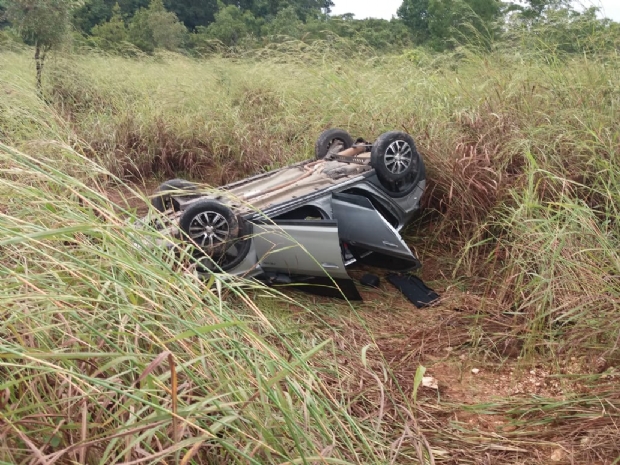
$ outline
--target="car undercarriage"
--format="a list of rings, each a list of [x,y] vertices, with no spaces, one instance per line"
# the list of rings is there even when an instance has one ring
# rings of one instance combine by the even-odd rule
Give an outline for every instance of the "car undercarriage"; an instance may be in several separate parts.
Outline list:
[[[269,284],[304,284],[305,289],[323,293],[330,288],[352,300],[360,296],[345,268],[358,262],[400,270],[415,269],[421,265],[399,234],[418,209],[425,186],[425,167],[412,139],[408,134],[394,131],[382,134],[372,145],[359,138],[355,143],[348,133],[340,129],[330,129],[321,134],[316,143],[315,158],[215,188],[179,179],[167,181],[158,188],[151,201],[158,215],[145,220],[161,232],[168,247],[189,243],[198,270],[203,273],[221,272],[258,279]]]

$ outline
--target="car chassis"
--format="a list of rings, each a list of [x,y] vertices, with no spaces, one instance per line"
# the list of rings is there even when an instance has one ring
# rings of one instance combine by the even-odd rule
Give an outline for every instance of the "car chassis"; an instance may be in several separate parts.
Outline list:
[[[146,220],[171,239],[168,245],[181,241],[190,244],[197,269],[203,273],[220,272],[255,278],[268,284],[303,284],[303,290],[355,300],[362,299],[346,268],[356,262],[397,270],[413,270],[421,265],[399,233],[419,208],[420,200],[425,188],[425,166],[409,134],[395,131],[384,133],[372,144],[360,139],[354,142],[348,133],[340,129],[330,129],[320,134],[315,147],[315,158],[254,176],[205,192],[196,184],[180,179],[169,180],[159,187],[152,198],[152,204],[160,214],[154,219]]]

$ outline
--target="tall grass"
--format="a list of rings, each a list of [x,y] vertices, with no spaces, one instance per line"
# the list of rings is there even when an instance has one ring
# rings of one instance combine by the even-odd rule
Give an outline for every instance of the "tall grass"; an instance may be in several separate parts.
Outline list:
[[[135,228],[120,218],[101,191],[91,185],[102,168],[63,146],[64,161],[61,169],[42,158],[29,156],[0,144],[1,194],[6,201],[0,219],[0,273],[2,277],[0,347],[2,445],[0,459],[7,463],[20,463],[30,456],[42,463],[148,463],[175,459],[183,463],[381,463],[387,451],[369,429],[345,412],[308,361],[326,351],[329,340],[297,347],[282,337],[236,281],[220,281],[218,277],[206,284],[164,252],[135,247]],[[76,179],[76,170],[91,174]]]
[[[0,369],[6,373],[0,405],[4,461],[13,462],[34,453],[52,459],[106,463],[176,457],[202,463],[299,463],[317,461],[379,463],[437,460],[490,460],[512,463],[522,458],[523,447],[538,449],[560,444],[578,461],[605,460],[617,451],[618,395],[598,375],[617,366],[620,351],[618,209],[620,65],[608,56],[558,56],[518,49],[479,55],[463,50],[435,57],[418,50],[401,56],[349,60],[314,54],[306,60],[271,51],[256,58],[194,60],[172,55],[136,60],[94,55],[58,57],[47,69],[44,101],[35,97],[28,56],[13,52],[0,53],[0,134],[2,138],[0,242],[3,280]],[[110,204],[105,190],[129,180],[185,176],[215,185],[311,156],[317,133],[334,125],[371,140],[386,130],[401,129],[413,134],[428,168],[425,215],[405,233],[424,259],[439,259],[443,274],[467,289],[472,309],[450,332],[455,340],[503,357],[508,343],[526,360],[558,364],[574,356],[590,360],[591,390],[557,399],[504,399],[471,409],[503,414],[520,428],[495,448],[496,437],[452,420],[450,408],[417,404],[384,365],[375,391],[348,398],[340,381],[345,369],[326,353],[338,352],[315,333],[291,339],[281,320],[269,320],[251,297],[266,293],[216,278],[204,285],[180,262],[162,252],[146,252],[133,247],[132,208]],[[583,419],[600,445],[598,452],[578,434],[565,434]],[[536,405],[559,412],[543,439],[536,436],[549,424]],[[386,416],[389,409],[390,432],[377,427],[370,412]],[[400,448],[405,437],[415,445]],[[378,402],[379,414],[368,405]]]

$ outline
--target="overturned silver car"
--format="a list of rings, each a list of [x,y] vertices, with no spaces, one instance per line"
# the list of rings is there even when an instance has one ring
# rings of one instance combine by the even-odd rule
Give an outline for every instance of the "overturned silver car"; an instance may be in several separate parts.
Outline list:
[[[398,270],[416,269],[420,264],[399,234],[418,208],[425,186],[425,166],[410,135],[395,131],[384,133],[371,144],[359,138],[356,142],[345,130],[331,129],[322,133],[316,142],[315,159],[298,163],[211,190],[201,190],[198,185],[179,179],[167,181],[158,188],[152,199],[153,205],[162,215],[152,223],[174,242],[182,241],[191,245],[197,265],[202,272],[221,272],[255,278],[270,284],[304,284],[303,289],[322,294],[344,296],[349,299],[360,299],[359,294],[346,268],[356,262]]]

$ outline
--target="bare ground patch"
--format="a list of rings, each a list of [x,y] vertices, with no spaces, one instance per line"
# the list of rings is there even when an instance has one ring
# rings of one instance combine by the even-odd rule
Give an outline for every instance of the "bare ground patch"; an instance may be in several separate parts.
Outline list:
[[[453,289],[446,290],[438,281],[430,282],[442,296],[441,302],[433,307],[417,309],[384,279],[379,290],[362,290],[365,302],[351,307],[323,298],[299,297],[319,308],[329,307],[329,335],[335,340],[338,373],[325,375],[325,382],[335,394],[346,399],[349,411],[384,432],[404,456],[423,456],[437,463],[511,463],[532,464],[555,463],[614,463],[620,452],[620,433],[617,422],[620,414],[620,393],[615,386],[620,376],[616,368],[608,368],[603,372],[592,356],[557,358],[544,356],[521,358],[519,345],[508,320],[481,311],[481,298]],[[416,386],[416,370],[421,366],[426,368],[425,375],[437,379],[438,389]]]

